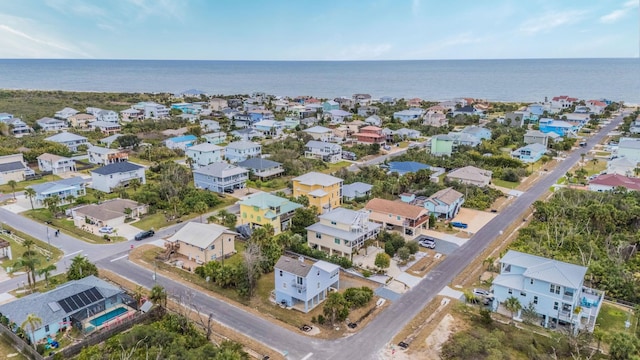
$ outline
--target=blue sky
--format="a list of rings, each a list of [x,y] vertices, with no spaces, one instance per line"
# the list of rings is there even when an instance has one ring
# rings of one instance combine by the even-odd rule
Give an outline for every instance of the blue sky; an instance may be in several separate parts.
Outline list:
[[[329,60],[452,59],[639,57],[639,0],[350,0],[0,0],[0,58],[62,58],[249,60]]]

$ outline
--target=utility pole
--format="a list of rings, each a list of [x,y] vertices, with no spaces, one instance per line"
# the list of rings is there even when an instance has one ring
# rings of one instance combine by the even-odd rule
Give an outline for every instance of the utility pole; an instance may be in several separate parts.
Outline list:
[[[47,233],[47,240],[49,247],[50,248],[51,248],[50,239],[49,228],[48,226],[46,227]]]

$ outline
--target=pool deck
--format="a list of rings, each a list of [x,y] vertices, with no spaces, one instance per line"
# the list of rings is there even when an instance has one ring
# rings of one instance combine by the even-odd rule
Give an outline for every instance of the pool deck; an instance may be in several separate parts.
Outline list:
[[[120,322],[125,319],[132,318],[137,311],[123,304],[120,305],[107,309],[92,316],[88,318],[83,321],[83,329],[91,329],[91,331],[100,330],[98,329],[107,328]],[[91,323],[91,321],[118,308],[123,308],[127,309],[127,311],[105,322],[101,326],[96,326]]]

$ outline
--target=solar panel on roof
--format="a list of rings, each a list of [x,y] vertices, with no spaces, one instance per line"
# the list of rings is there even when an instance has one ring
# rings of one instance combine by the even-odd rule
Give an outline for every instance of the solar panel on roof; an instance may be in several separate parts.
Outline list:
[[[92,302],[88,297],[86,294],[86,292],[83,292],[78,294],[78,297],[82,300],[83,304],[88,304]]]
[[[72,295],[62,300],[58,301],[58,303],[67,313],[72,312],[79,309],[87,306],[100,300],[104,298],[100,292],[94,287],[77,294]]]
[[[65,299],[58,301],[58,304],[62,307],[65,312],[69,313],[71,311],[71,307],[66,303]]]

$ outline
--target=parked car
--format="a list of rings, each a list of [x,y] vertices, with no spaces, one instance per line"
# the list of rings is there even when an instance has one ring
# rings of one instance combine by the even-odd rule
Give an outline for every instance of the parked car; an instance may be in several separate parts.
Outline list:
[[[110,234],[114,231],[114,228],[110,226],[104,226],[99,229],[99,233]]]
[[[432,239],[422,239],[424,240],[420,240],[419,243],[420,246],[432,249],[435,249],[436,245],[435,241]]]
[[[491,295],[489,291],[483,289],[475,288],[473,290],[473,294],[477,296],[486,297],[490,296]]]
[[[451,222],[451,226],[458,228],[460,228],[464,229],[468,228],[468,224],[460,222]]]
[[[224,192],[230,194],[234,193],[234,189],[232,188],[226,188],[225,187]]]
[[[149,231],[144,231],[139,233],[135,235],[134,239],[137,241],[143,240],[143,239],[154,236],[155,234],[154,230],[147,230]]]

